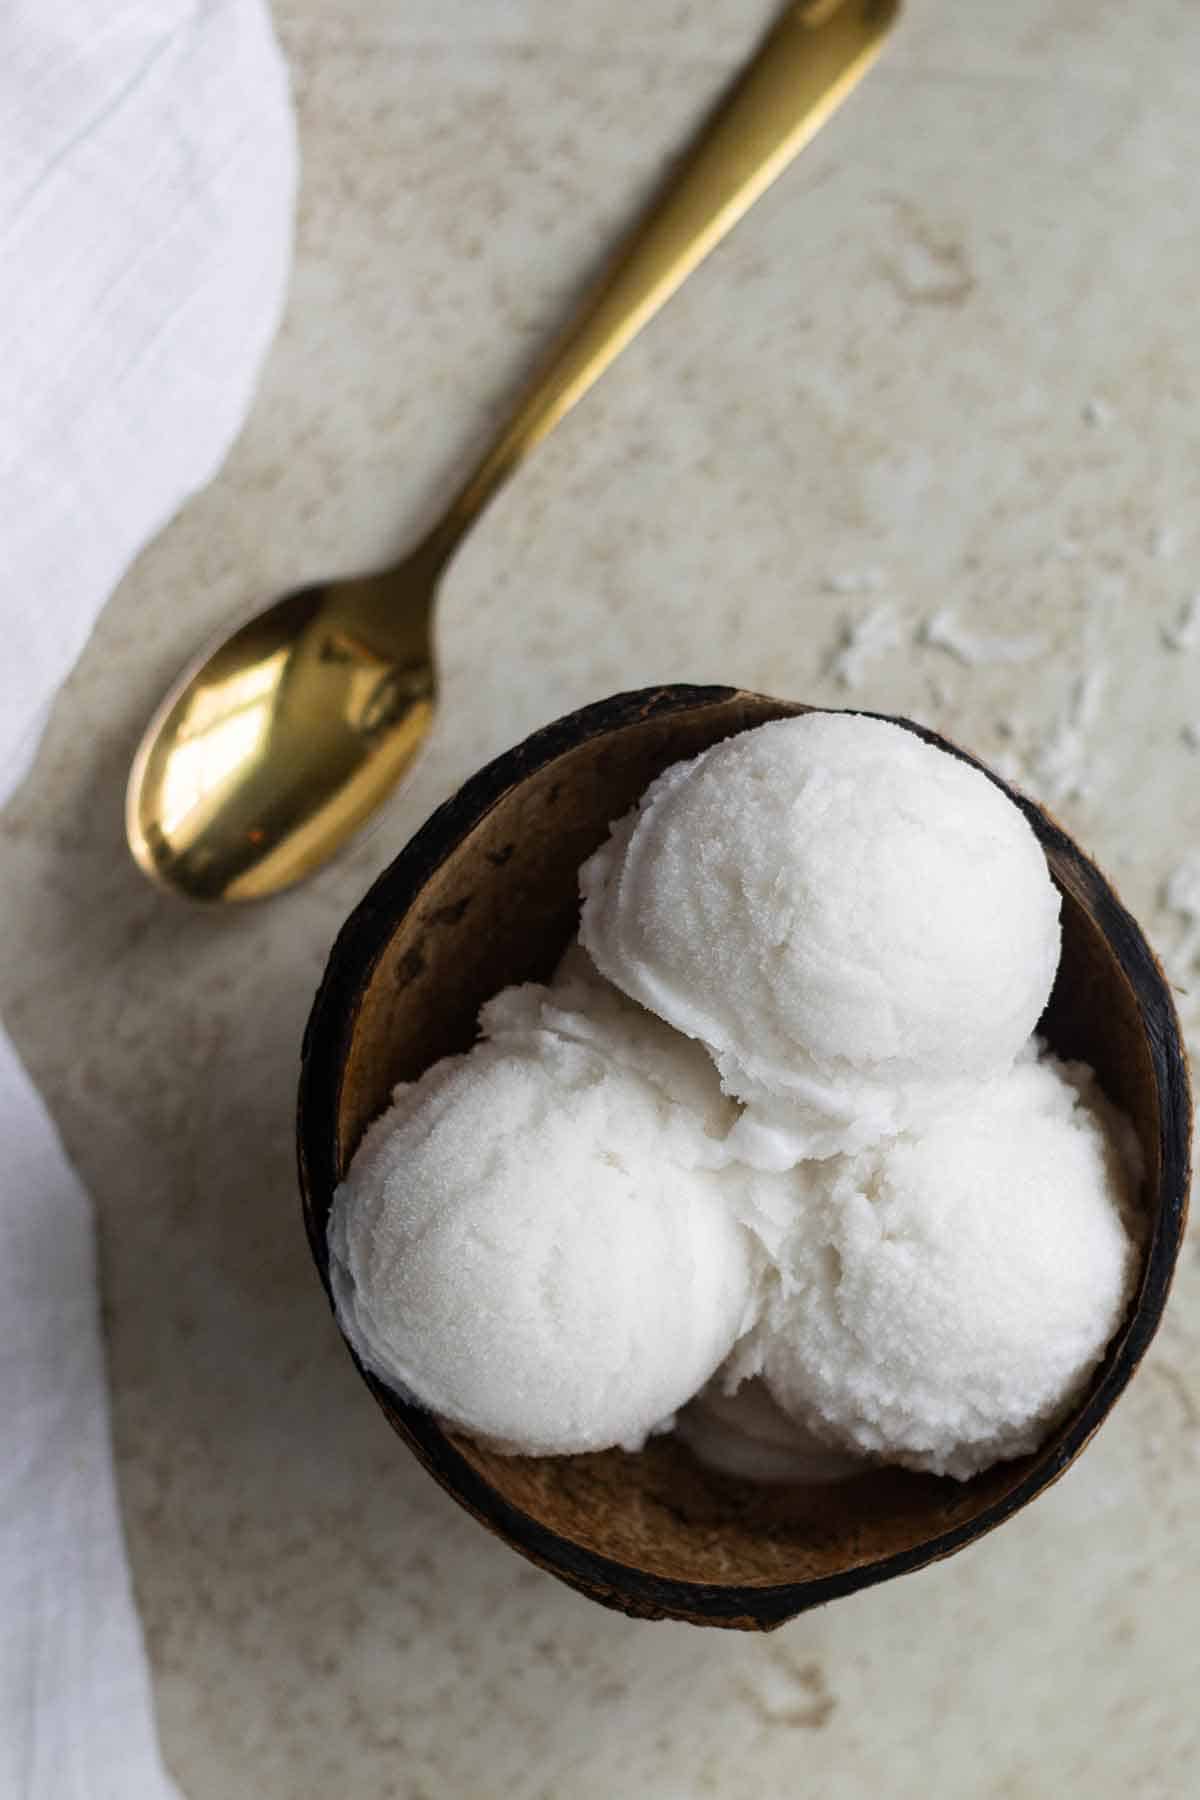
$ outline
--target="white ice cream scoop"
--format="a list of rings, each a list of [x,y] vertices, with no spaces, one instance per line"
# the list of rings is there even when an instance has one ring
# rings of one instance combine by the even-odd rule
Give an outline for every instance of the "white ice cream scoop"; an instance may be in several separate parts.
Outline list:
[[[1059,899],[1037,839],[1019,808],[979,769],[892,723],[853,714],[813,712],[746,730],[663,772],[581,871],[581,939],[601,972],[635,999],[711,1049],[727,1090],[749,1106],[737,1140],[742,1155],[767,1167],[861,1147],[939,1109],[959,1088],[1008,1067],[1046,1006],[1059,955]]]
[[[669,1098],[664,1085],[609,1052],[556,1031],[549,1018],[562,998],[527,988],[519,1004],[541,1019],[518,1030],[511,1018],[502,1040],[436,1065],[416,1083],[397,1089],[392,1107],[372,1126],[333,1202],[329,1231],[331,1282],[341,1326],[363,1362],[394,1387],[451,1423],[513,1453],[552,1454],[639,1447],[707,1382],[752,1320],[758,1269],[756,1242],[725,1201],[722,1176],[705,1167],[704,1114]]]
[[[798,1425],[829,1446],[960,1478],[1038,1447],[1083,1391],[1124,1313],[1139,1262],[1133,1222],[1138,1169],[1127,1123],[1103,1100],[1087,1070],[1031,1053],[917,1136],[904,1135],[859,1155],[822,1162],[804,1214],[780,1260],[781,1284],[762,1331],[762,1368],[769,1394]]]

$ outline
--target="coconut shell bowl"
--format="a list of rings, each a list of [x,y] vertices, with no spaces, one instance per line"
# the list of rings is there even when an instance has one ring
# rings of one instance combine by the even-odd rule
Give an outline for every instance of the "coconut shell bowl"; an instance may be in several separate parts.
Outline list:
[[[1021,1511],[1078,1458],[1138,1367],[1160,1320],[1182,1237],[1188,1196],[1191,1108],[1185,1057],[1168,983],[1137,925],[1094,864],[1046,813],[1014,790],[1005,790],[1031,821],[1062,895],[1063,948],[1059,973],[1040,1030],[1058,1054],[1091,1062],[1106,1093],[1130,1115],[1146,1160],[1141,1202],[1148,1218],[1141,1278],[1125,1320],[1077,1408],[1034,1455],[996,1465],[965,1483],[884,1467],[829,1486],[767,1486],[713,1472],[671,1435],[653,1439],[644,1450],[559,1458],[508,1457],[482,1447],[359,1370],[391,1427],[452,1497],[512,1548],[590,1598],[632,1616],[744,1629],[771,1629],[805,1610],[954,1554]],[[432,816],[356,907],[334,944],[303,1042],[298,1125],[300,1179],[309,1245],[328,1294],[326,1226],[332,1196],[368,1124],[387,1107],[395,1083],[415,1079],[436,1059],[471,1046],[480,1005],[506,983],[547,979],[577,926],[577,869],[661,769],[745,728],[807,708],[728,687],[667,686],[607,698],[553,723],[490,763]],[[957,756],[965,753],[919,726],[896,721]]]

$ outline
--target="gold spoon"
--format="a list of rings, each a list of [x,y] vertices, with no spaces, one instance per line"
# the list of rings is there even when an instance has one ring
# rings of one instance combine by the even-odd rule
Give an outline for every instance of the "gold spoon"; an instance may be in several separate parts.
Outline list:
[[[436,701],[431,619],[439,577],[462,538],[498,489],[832,114],[871,65],[898,10],[900,0],[811,0],[789,6],[685,155],[663,195],[640,223],[518,404],[509,422],[441,518],[403,562],[373,575],[324,582],[286,595],[207,652],[183,673],[152,718],[132,765],[126,800],[126,836],[138,865],[162,886],[199,901],[263,898],[315,871],[371,814],[411,764],[430,727]]]

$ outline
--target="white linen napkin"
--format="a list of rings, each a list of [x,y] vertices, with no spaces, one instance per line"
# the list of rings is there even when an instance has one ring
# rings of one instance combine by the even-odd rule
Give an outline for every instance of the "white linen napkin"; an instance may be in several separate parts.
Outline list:
[[[262,0],[9,0],[0,11],[0,802],[26,774],[51,702],[113,587],[146,540],[216,471],[243,419],[261,360],[278,321],[290,258],[296,148],[284,68]],[[5,1800],[149,1800],[176,1793],[160,1762],[115,1493],[97,1300],[93,1213],[44,1109],[0,1029],[0,1420],[0,1795]]]

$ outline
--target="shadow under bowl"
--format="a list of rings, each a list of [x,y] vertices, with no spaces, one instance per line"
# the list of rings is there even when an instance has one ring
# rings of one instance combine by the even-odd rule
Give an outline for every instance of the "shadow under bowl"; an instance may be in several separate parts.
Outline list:
[[[457,1501],[518,1551],[589,1597],[633,1616],[767,1630],[818,1604],[917,1568],[963,1548],[1028,1504],[1078,1457],[1132,1375],[1158,1326],[1184,1229],[1188,1193],[1191,1110],[1185,1055],[1167,981],[1139,929],[1095,866],[1042,810],[984,769],[1024,812],[1041,842],[1062,897],[1063,957],[1041,1030],[1058,1054],[1091,1062],[1105,1090],[1131,1117],[1146,1158],[1142,1202],[1148,1221],[1142,1276],[1128,1314],[1079,1406],[1035,1455],[992,1467],[966,1483],[884,1467],[827,1487],[765,1486],[710,1471],[670,1434],[634,1454],[617,1451],[567,1458],[509,1458],[482,1447],[359,1369],[394,1430]],[[547,978],[577,927],[577,868],[661,770],[735,732],[809,708],[736,689],[679,685],[617,695],[562,718],[495,760],[435,813],[373,886],[337,936],[304,1038],[298,1124],[300,1180],[310,1248],[329,1294],[326,1230],[330,1203],[368,1124],[387,1107],[394,1084],[415,1079],[436,1059],[472,1045],[480,1005],[505,984]],[[897,719],[928,742],[975,762],[931,731]]]

